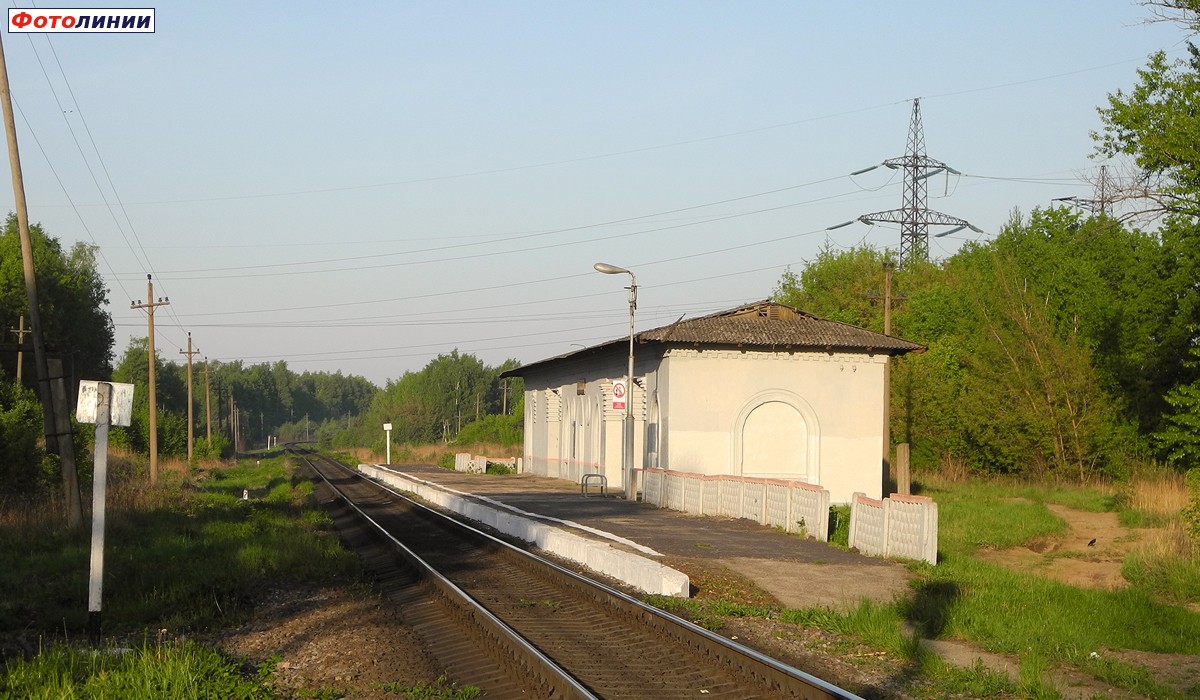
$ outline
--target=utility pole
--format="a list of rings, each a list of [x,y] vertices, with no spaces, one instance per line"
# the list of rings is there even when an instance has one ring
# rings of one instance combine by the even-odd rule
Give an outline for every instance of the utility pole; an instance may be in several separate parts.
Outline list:
[[[238,452],[237,436],[236,405],[235,400],[232,389],[230,389],[229,412],[229,424],[235,462]]]
[[[890,427],[891,365],[892,360],[890,356],[884,366],[883,417],[882,433],[883,439],[883,474],[885,493],[892,476],[891,441]],[[893,307],[895,303],[904,301],[907,297],[903,295],[894,296],[892,292],[893,273],[896,267],[895,263],[890,260],[885,260],[883,264],[884,274],[884,289],[882,295],[874,292],[866,296],[873,301],[882,299],[884,307],[883,331],[885,335],[891,335],[891,323]]]
[[[19,326],[17,330],[11,330],[10,332],[17,336],[18,342],[16,373],[16,378],[19,384],[23,379],[23,360],[24,352],[22,348],[24,341],[24,336],[32,332],[25,329],[25,318],[22,314],[19,318]]]
[[[940,237],[968,228],[978,233],[983,232],[966,220],[928,209],[927,204],[927,179],[941,172],[958,175],[962,174],[948,165],[926,155],[923,126],[918,98],[914,98],[912,116],[910,123],[906,155],[886,160],[881,164],[857,171],[851,175],[859,175],[879,167],[902,170],[904,178],[904,197],[902,208],[876,212],[860,216],[857,220],[867,224],[882,222],[898,223],[902,227],[898,265],[902,267],[914,261],[924,261],[928,259],[929,226],[950,226],[954,228],[935,235]],[[853,221],[831,227],[830,230],[847,225]]]
[[[207,440],[209,448],[211,451],[212,429],[211,398],[209,378],[209,366],[207,356],[204,359],[204,369],[206,400],[206,426]]]
[[[27,206],[8,77],[2,42],[0,40],[0,109],[2,109],[9,156],[23,267],[23,274],[30,320],[38,394],[41,401],[44,431],[47,447],[56,446],[60,457],[68,526],[74,528],[82,525],[82,506],[78,488],[73,445],[69,429],[65,435],[59,433],[56,413],[65,419],[69,410],[66,405],[55,407],[43,339]]]
[[[199,354],[199,350],[193,350],[191,332],[187,333],[187,351],[180,350],[180,354],[187,355],[187,391],[188,397],[187,418],[188,422],[187,433],[187,455],[189,464],[193,461],[193,427],[194,423],[193,414],[193,396],[192,367],[192,359],[195,354]]]
[[[156,363],[154,323],[154,310],[159,306],[169,305],[169,299],[163,298],[154,301],[152,276],[147,273],[147,299],[145,303],[131,303],[130,309],[147,309],[148,323],[148,399],[149,403],[150,481],[152,485],[156,484],[158,475],[156,399],[155,367]]]
[[[891,441],[890,430],[890,381],[891,357],[886,357],[884,367],[883,428],[883,445],[884,453],[883,476],[885,483],[885,487],[889,485],[892,477]],[[883,263],[885,274],[884,311],[884,335],[891,335],[892,290],[892,276],[895,265],[890,260]],[[888,487],[883,490],[884,497],[888,495]]]

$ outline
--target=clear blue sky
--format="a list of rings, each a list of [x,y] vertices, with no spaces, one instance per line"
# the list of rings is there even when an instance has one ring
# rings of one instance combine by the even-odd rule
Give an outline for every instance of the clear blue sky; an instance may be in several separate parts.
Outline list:
[[[852,179],[848,173],[904,153],[912,97],[921,97],[928,155],[957,167],[965,177],[929,180],[930,206],[996,233],[1015,207],[1025,212],[1063,196],[1089,196],[1096,109],[1110,92],[1134,85],[1137,70],[1155,49],[1182,56],[1184,32],[1173,24],[1144,25],[1148,10],[1126,0],[975,2],[516,2],[250,3],[217,1],[156,3],[156,34],[4,35],[32,219],[68,244],[79,239],[100,246],[121,355],[130,337],[145,336],[145,315],[128,304],[146,297],[146,273],[173,303],[156,314],[160,354],[177,361],[188,330],[204,355],[224,361],[286,361],[292,370],[344,371],[383,384],[455,347],[495,365],[507,357],[533,361],[626,333],[625,279],[591,271],[598,260],[634,269],[640,285],[639,329],[766,298],[788,264],[798,269],[824,245],[897,247],[897,228],[857,224],[826,233],[829,226],[901,204],[900,178],[883,169]],[[933,257],[950,256],[971,234],[932,240]],[[0,207],[12,210],[11,183],[4,169]]]

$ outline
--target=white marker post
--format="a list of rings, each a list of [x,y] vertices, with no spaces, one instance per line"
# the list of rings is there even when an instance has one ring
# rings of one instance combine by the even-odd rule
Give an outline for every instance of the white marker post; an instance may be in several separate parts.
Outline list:
[[[88,635],[94,645],[100,642],[103,577],[108,435],[110,425],[130,426],[134,385],[91,381],[81,382],[77,407],[77,420],[82,423],[92,423],[96,424],[95,439],[93,489],[93,510],[88,605]]]
[[[390,465],[390,433],[392,429],[392,423],[384,423],[383,426],[385,433],[386,464]]]

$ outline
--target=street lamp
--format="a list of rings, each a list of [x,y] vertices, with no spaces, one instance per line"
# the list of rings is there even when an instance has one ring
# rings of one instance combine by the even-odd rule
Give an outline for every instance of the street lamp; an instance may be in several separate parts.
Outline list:
[[[634,359],[634,325],[637,300],[637,291],[636,278],[630,270],[605,263],[596,263],[593,269],[604,274],[629,274],[631,281],[629,291],[629,301],[630,317],[628,362],[625,405],[624,434],[623,475],[626,500],[636,500],[637,495],[634,480],[634,421],[632,409],[633,405]]]

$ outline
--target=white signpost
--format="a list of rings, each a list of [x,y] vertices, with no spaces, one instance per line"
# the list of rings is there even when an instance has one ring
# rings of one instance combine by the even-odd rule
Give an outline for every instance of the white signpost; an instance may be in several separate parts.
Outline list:
[[[386,464],[390,465],[390,433],[392,429],[392,423],[384,423],[383,428],[385,432],[386,456]]]
[[[76,418],[80,423],[92,423],[96,424],[93,487],[93,510],[88,605],[88,631],[93,644],[100,640],[103,578],[103,561],[107,468],[108,430],[110,425],[130,426],[131,421],[134,385],[92,381],[81,381]]]

